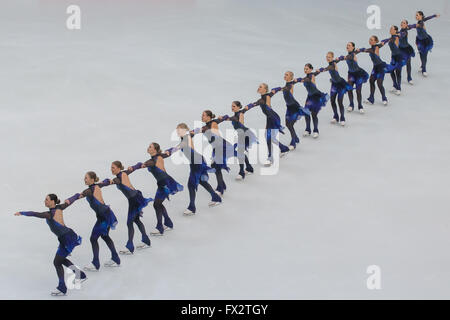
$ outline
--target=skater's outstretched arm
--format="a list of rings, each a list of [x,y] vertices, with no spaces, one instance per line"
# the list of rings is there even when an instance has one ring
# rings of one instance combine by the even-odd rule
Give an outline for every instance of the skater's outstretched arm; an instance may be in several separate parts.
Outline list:
[[[80,193],[76,193],[76,194],[69,198],[65,200],[63,204],[58,205],[59,209],[63,210],[70,206],[71,204],[80,198]]]
[[[17,212],[13,215],[18,216],[27,216],[40,218],[47,219],[51,218],[51,215],[49,211],[43,212],[24,211],[23,211],[19,212]]]
[[[433,18],[436,18],[440,17],[440,14],[435,14],[424,18],[423,19],[422,21],[425,22]]]

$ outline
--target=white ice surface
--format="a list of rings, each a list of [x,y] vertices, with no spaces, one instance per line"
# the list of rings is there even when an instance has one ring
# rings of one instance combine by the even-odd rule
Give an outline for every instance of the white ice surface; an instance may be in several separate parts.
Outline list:
[[[413,60],[414,87],[403,82],[403,95],[398,97],[388,93],[389,105],[386,109],[379,102],[366,108],[367,114],[348,113],[346,128],[331,125],[331,104],[320,113],[320,139],[303,139],[298,149],[282,160],[280,172],[274,176],[253,175],[241,183],[235,182],[236,166],[225,177],[228,187],[223,205],[209,210],[207,194],[200,188],[197,201],[198,215],[188,218],[181,216],[188,202],[187,190],[165,204],[176,225],[174,232],[153,240],[153,248],[124,259],[121,268],[92,274],[81,290],[70,290],[69,299],[241,299],[360,298],[364,299],[399,298],[450,298],[449,213],[450,146],[449,61],[450,43],[448,1],[215,1],[209,0],[161,1],[76,1],[82,8],[82,30],[69,32],[65,27],[65,9],[72,0],[8,1],[0,3],[0,138],[2,178],[0,184],[0,299],[46,299],[57,283],[52,261],[58,243],[43,220],[12,216],[18,210],[44,211],[43,201],[46,193],[55,192],[63,199],[84,189],[83,173],[94,169],[101,178],[110,177],[110,161],[121,160],[127,165],[146,159],[147,143],[157,140],[164,148],[176,144],[169,137],[177,123],[198,120],[203,109],[211,109],[218,114],[230,113],[231,101],[253,102],[258,84],[265,81],[272,87],[283,85],[283,71],[291,70],[301,77],[306,61],[317,67],[326,66],[325,53],[331,49],[341,56],[349,40],[364,48],[371,33],[387,38],[389,26],[407,17],[412,23],[416,10],[444,15],[426,24],[436,44],[429,58],[429,77],[425,80],[417,74],[419,58]],[[83,237],[85,243],[75,249],[71,258],[80,267],[91,261],[89,235],[96,217],[83,199],[65,211],[65,223]],[[102,192],[120,220],[117,230],[110,232],[119,250],[126,243],[126,198],[112,186]],[[153,196],[156,185],[154,179],[144,171],[131,175],[132,183],[146,195]],[[368,30],[365,25],[367,5],[378,4],[382,10],[382,30]],[[366,267],[375,264],[382,268],[382,289],[373,291],[366,289]],[[188,168],[167,162],[168,172],[186,186]],[[247,125],[260,128],[265,120],[258,109],[247,113]],[[144,222],[148,230],[156,224],[152,206],[145,209]],[[273,107],[284,118],[285,107],[280,94],[273,98]],[[329,91],[329,75],[317,77],[320,90]],[[360,65],[370,72],[371,63],[368,55],[359,55]],[[303,104],[306,96],[304,88],[297,86],[294,95]],[[109,257],[106,246],[100,241],[102,262]],[[382,57],[389,62],[389,49],[383,48]],[[303,120],[295,126],[300,134],[305,126]],[[346,76],[347,67],[340,63],[340,74]],[[385,88],[390,89],[392,80],[386,75]],[[416,31],[410,31],[410,43],[414,43]],[[289,142],[288,133],[281,141]],[[364,99],[369,88],[364,86]]]

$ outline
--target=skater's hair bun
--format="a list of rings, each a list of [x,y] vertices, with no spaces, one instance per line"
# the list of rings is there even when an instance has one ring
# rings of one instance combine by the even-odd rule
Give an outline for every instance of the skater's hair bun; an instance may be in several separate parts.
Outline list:
[[[378,37],[376,35],[372,35],[372,39],[373,37],[374,39],[378,44],[379,40]]]
[[[90,171],[88,172],[87,173],[87,174],[90,178],[94,180],[94,182],[98,182],[99,180],[99,179],[95,172],[91,171]]]
[[[214,119],[216,117],[215,114],[211,113],[213,112],[209,110],[205,110],[204,113],[209,117],[212,119]]]
[[[181,123],[177,125],[177,129],[179,128],[187,130],[189,130],[189,126],[188,128],[187,124],[183,123]]]
[[[161,151],[160,145],[158,143],[154,142],[152,142],[151,145],[153,145],[153,146],[158,153],[162,152]]]
[[[355,47],[355,43],[353,42],[349,42],[353,47],[354,49]]]
[[[53,194],[48,194],[48,196],[50,200],[55,202],[55,204],[60,204],[60,200],[58,199],[57,195]]]
[[[112,164],[121,170],[125,169],[124,168],[121,162],[119,161],[114,161]]]
[[[398,26],[394,25],[392,26],[397,32],[398,30]]]
[[[334,56],[334,52],[330,51],[326,54],[330,54],[333,58]]]
[[[404,23],[409,24],[408,20],[406,19],[405,19],[401,22],[406,22]]]
[[[418,14],[422,16],[423,19],[424,15],[423,11],[417,11]]]
[[[311,63],[307,63],[306,65],[305,63],[305,66],[312,70],[313,68],[312,64]]]
[[[232,103],[240,109],[242,108],[242,105],[240,101],[233,101]]]

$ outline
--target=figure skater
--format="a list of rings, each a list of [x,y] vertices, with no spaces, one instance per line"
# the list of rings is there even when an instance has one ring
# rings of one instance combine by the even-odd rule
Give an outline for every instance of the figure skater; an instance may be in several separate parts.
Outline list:
[[[351,85],[340,76],[337,69],[336,60],[334,60],[334,53],[330,51],[326,54],[326,59],[329,64],[326,68],[321,68],[315,72],[317,74],[326,71],[328,71],[331,77],[330,82],[331,80],[330,98],[334,115],[331,123],[335,124],[338,123],[342,126],[346,125],[345,124],[345,120],[343,100],[345,94],[353,89]],[[339,111],[340,115],[339,117],[336,101],[337,96],[339,107]]]
[[[152,142],[148,147],[147,151],[152,158],[143,163],[140,162],[134,166],[127,168],[131,173],[137,168],[146,168],[153,175],[157,182],[158,187],[155,196],[153,204],[157,219],[156,229],[149,234],[155,236],[164,234],[164,231],[169,231],[173,229],[173,223],[168,214],[163,202],[167,199],[169,200],[169,196],[177,193],[183,190],[183,186],[174,180],[166,171],[163,160],[169,156],[161,151],[159,143]],[[164,219],[164,227],[163,224],[163,217]]]
[[[45,219],[52,233],[54,233],[57,237],[59,242],[59,246],[54,259],[53,263],[55,267],[59,282],[56,290],[51,292],[51,296],[59,296],[66,295],[67,289],[64,278],[64,270],[63,266],[70,269],[75,273],[77,278],[76,280],[82,282],[88,279],[87,278],[86,274],[78,268],[69,260],[67,258],[72,252],[75,247],[81,244],[82,240],[74,231],[65,225],[63,217],[63,211],[80,196],[80,194],[76,194],[68,199],[62,204],[55,194],[50,194],[46,196],[44,204],[50,210],[43,212],[23,211],[15,213],[16,216],[31,216]]]
[[[315,77],[318,73],[313,71],[313,66],[309,63],[307,63],[304,68],[304,71],[307,77],[294,79],[295,84],[302,82],[308,93],[306,101],[305,106],[311,113],[311,116],[306,115],[305,118],[306,124],[306,128],[303,134],[306,137],[311,135],[311,119],[312,117],[314,127],[313,132],[313,138],[318,138],[319,134],[318,123],[319,125],[318,114],[323,106],[324,108],[329,99],[329,95],[318,90],[315,83]]]
[[[137,246],[137,249],[143,249],[151,247],[151,242],[146,232],[145,227],[140,218],[142,215],[142,210],[154,199],[150,198],[144,198],[141,191],[135,189],[130,181],[129,176],[137,167],[133,167],[132,170],[125,170],[121,162],[119,161],[114,161],[111,166],[111,170],[112,174],[117,176],[111,180],[107,179],[102,182],[105,184],[115,184],[117,188],[122,192],[127,199],[129,204],[128,209],[127,225],[128,231],[128,239],[125,250],[118,251],[121,254],[129,255],[134,253],[135,248],[133,243],[134,233],[134,228],[133,223],[136,224],[142,236],[142,244]]]
[[[348,54],[345,56],[340,56],[337,60],[336,58],[336,63],[345,60],[347,64],[348,68],[348,82],[352,87],[354,86],[356,93],[359,113],[364,114],[364,109],[362,103],[362,85],[368,81],[369,77],[367,72],[358,65],[356,54],[360,53],[355,50],[355,42],[349,42],[346,47]],[[348,112],[352,112],[354,109],[353,91],[349,89],[348,94],[350,104],[347,109]]]
[[[207,172],[214,172],[214,169],[208,167],[203,156],[196,151],[194,149],[192,138],[188,126],[184,123],[179,123],[176,129],[177,133],[181,140],[177,146],[170,149],[164,152],[169,156],[173,155],[176,151],[181,151],[188,160],[190,165],[190,172],[188,182],[188,187],[190,199],[188,208],[184,211],[184,215],[190,216],[196,213],[195,201],[197,189],[199,184],[209,192],[211,196],[211,201],[209,204],[210,207],[216,206],[222,203],[222,199],[214,190],[208,182],[209,177]]]
[[[84,268],[85,271],[97,271],[100,269],[98,237],[101,237],[108,247],[111,253],[111,260],[104,264],[105,267],[116,267],[120,266],[120,259],[115,247],[114,243],[109,234],[110,229],[115,229],[118,222],[115,215],[109,206],[104,203],[101,188],[110,184],[104,182],[98,183],[99,179],[94,171],[90,171],[85,174],[84,181],[88,188],[81,193],[78,199],[86,198],[87,201],[92,209],[96,214],[97,220],[92,230],[90,238],[91,246],[92,244],[93,258],[92,263]]]

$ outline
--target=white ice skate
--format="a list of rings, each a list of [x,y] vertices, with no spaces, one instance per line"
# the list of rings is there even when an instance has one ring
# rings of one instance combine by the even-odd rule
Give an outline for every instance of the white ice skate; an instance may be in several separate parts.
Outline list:
[[[272,163],[271,159],[268,159],[262,164],[266,167],[268,167],[272,165]]]
[[[396,90],[395,93],[397,96],[401,95],[401,90]]]
[[[119,254],[124,255],[133,255],[133,251],[132,253],[129,249],[125,248],[127,249],[121,250],[120,249]]]
[[[319,133],[318,132],[314,132],[312,137],[315,139],[317,139],[319,137]]]
[[[428,76],[427,72],[422,72],[422,74],[425,78],[426,77]]]
[[[392,87],[390,90],[391,93],[394,93],[398,90],[394,87]]]
[[[288,154],[290,150],[289,151],[281,152],[280,154],[280,158],[282,158]]]
[[[387,100],[384,100],[383,103],[384,106],[387,106],[388,104]]]
[[[212,201],[207,205],[210,207],[214,207],[219,205],[223,202],[216,201]]]
[[[246,175],[251,175],[254,173],[246,170],[245,170]]]
[[[306,131],[304,131],[303,136],[306,137],[310,136],[312,134],[310,132]]]
[[[411,80],[410,80],[407,82],[411,85],[414,85],[414,82]]]
[[[149,233],[151,234],[149,235],[154,236],[163,236],[163,235],[159,230],[155,229]]]
[[[359,109],[359,113],[362,114],[366,113],[365,112],[364,109]]]
[[[188,209],[186,209],[183,213],[183,215],[187,216],[191,216],[195,214],[194,212]]]
[[[84,271],[94,272],[98,272],[99,271],[92,263],[88,265],[83,268]]]
[[[104,263],[104,267],[118,267],[121,266],[114,261],[112,260],[110,260]]]
[[[58,289],[53,290],[55,291],[51,291],[51,296],[65,296],[66,294],[62,292]]]
[[[240,181],[244,179],[242,175],[238,174],[235,179],[236,181]]]
[[[347,109],[348,112],[352,112],[353,111],[353,107],[349,106]]]
[[[345,124],[345,121],[341,121],[339,124],[342,126],[345,126],[346,122]]]
[[[338,121],[334,118],[329,122],[332,124],[336,124],[337,122]]]
[[[144,243],[139,244],[141,245],[136,246],[137,251],[138,250],[141,250],[151,248],[151,245],[148,245]]]
[[[296,150],[295,149],[295,147],[291,145],[288,146],[290,147],[288,147],[290,151]]]

